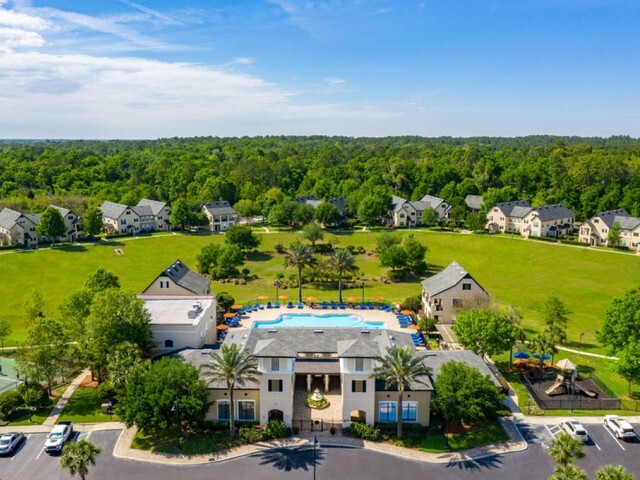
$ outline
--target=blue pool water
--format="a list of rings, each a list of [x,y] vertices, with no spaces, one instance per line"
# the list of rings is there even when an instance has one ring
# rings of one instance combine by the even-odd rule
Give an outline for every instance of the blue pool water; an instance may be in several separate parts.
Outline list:
[[[285,314],[273,321],[262,321],[253,323],[253,328],[273,328],[277,327],[281,328],[304,327],[347,328],[372,329],[384,329],[386,325],[382,322],[367,322],[362,320],[359,316],[351,314],[327,314],[323,315],[303,314]]]

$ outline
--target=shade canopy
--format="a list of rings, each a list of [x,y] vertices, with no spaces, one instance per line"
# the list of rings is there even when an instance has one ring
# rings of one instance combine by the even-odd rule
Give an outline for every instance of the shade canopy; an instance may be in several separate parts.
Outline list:
[[[262,295],[257,298],[260,300],[268,300],[269,298],[270,297],[266,295]]]
[[[227,325],[221,324],[216,327],[218,331],[219,330],[225,330],[229,328]]]
[[[347,300],[351,302],[356,302],[358,299],[356,297],[352,296],[350,298],[349,296]]]
[[[547,354],[543,354],[542,358],[544,359],[542,360],[550,360],[551,358],[551,356]],[[540,359],[540,354],[538,353],[533,354],[534,358]]]
[[[383,297],[379,296],[375,296],[374,299],[376,301],[383,301],[384,299]]]
[[[411,330],[419,330],[419,326],[415,325],[409,325],[407,328]]]
[[[310,296],[306,298],[308,299],[306,300],[311,301],[317,301],[317,298],[313,296]]]
[[[225,313],[224,316],[224,318],[232,318],[238,316],[234,313]]]
[[[280,295],[279,298],[281,300],[285,300],[289,299],[289,296],[287,295]]]
[[[577,366],[573,362],[568,359],[562,359],[556,363],[557,368],[562,369],[560,370],[572,371],[576,370]]]
[[[513,354],[513,355],[514,358],[519,359],[528,359],[531,357],[530,354],[527,353],[522,351],[518,351]]]
[[[243,308],[243,305],[239,304],[234,304],[236,305],[232,305],[231,308],[233,310],[238,310]]]
[[[399,313],[406,315],[413,315],[413,312],[409,310],[403,310]]]

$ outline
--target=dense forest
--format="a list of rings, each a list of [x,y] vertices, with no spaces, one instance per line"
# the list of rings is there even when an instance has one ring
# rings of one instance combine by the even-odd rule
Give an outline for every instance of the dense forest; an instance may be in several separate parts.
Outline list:
[[[593,138],[538,136],[511,138],[429,138],[413,137],[357,138],[311,136],[307,137],[177,138],[142,141],[0,141],[0,206],[8,206],[25,211],[40,211],[51,202],[76,209],[80,214],[88,204],[109,200],[133,205],[142,197],[173,202],[180,198],[196,203],[222,199],[240,207],[243,212],[259,211],[260,202],[266,197],[277,195],[290,197],[314,193],[320,200],[345,195],[349,212],[354,214],[361,200],[377,190],[416,200],[427,194],[439,195],[453,205],[462,205],[465,195],[503,192],[495,198],[520,197],[536,205],[561,202],[575,210],[578,219],[584,219],[601,210],[624,207],[634,216],[640,216],[640,140],[627,137]]]

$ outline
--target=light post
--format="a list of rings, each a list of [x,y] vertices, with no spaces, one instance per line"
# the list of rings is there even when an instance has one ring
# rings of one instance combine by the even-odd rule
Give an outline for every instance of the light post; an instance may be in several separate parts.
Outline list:
[[[178,400],[178,396],[176,398],[171,409],[172,412],[176,413],[178,425],[178,452],[180,455],[181,451],[181,431],[180,416],[180,412]]]
[[[362,288],[362,303],[364,303],[365,299],[365,283],[363,279],[361,286]]]
[[[584,336],[584,332],[581,332],[580,336],[579,345],[579,349],[581,348],[583,336]]]
[[[314,433],[313,440],[313,479],[316,480],[316,447],[318,444],[317,436]]]

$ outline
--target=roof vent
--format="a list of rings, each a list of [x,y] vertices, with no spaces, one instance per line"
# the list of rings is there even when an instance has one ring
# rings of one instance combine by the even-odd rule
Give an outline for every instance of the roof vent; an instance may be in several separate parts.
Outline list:
[[[268,333],[277,333],[278,330],[276,329],[270,329],[269,328]]]
[[[323,330],[319,329],[313,331],[315,332],[313,333],[318,334],[323,334],[324,332]]]
[[[203,349],[202,351],[201,349],[201,354],[205,355],[206,354],[211,354],[212,350],[208,349]]]
[[[361,334],[369,334],[371,333],[370,330],[364,329],[362,331],[361,329]]]

